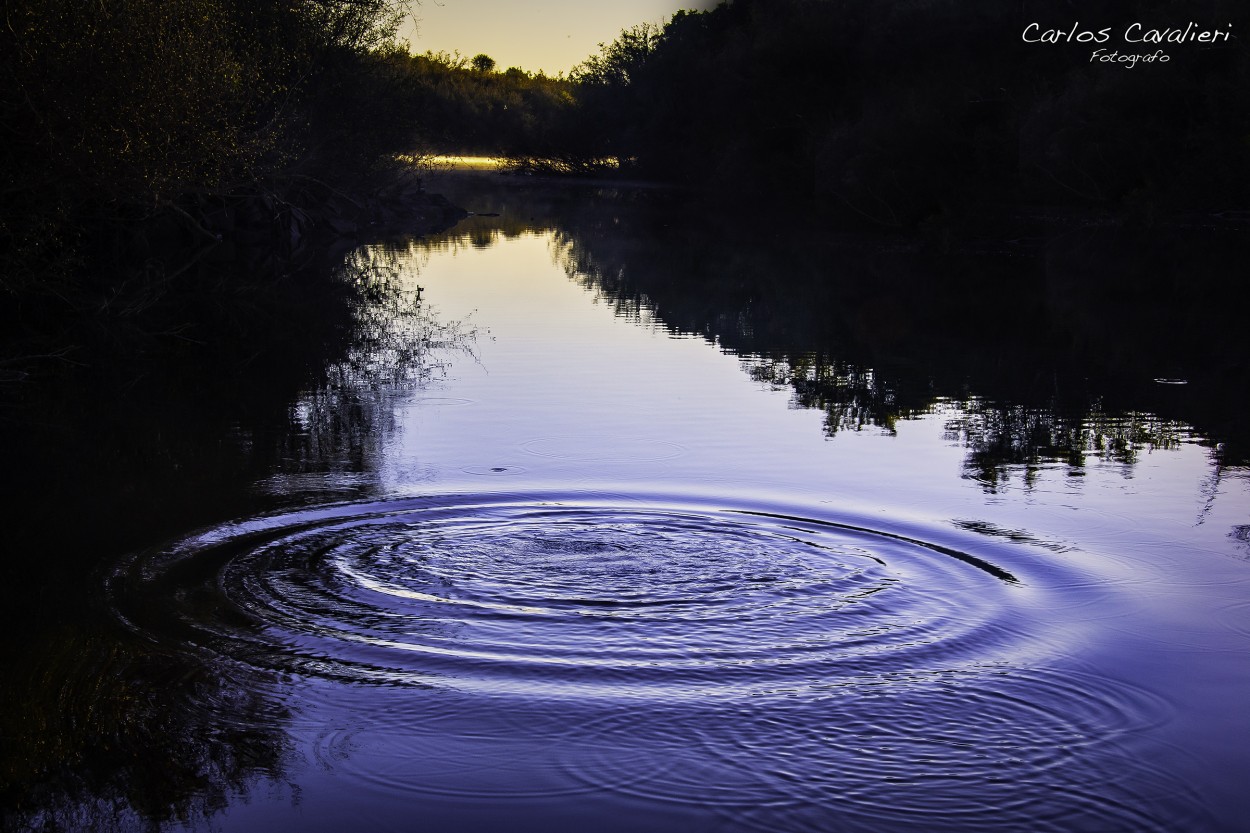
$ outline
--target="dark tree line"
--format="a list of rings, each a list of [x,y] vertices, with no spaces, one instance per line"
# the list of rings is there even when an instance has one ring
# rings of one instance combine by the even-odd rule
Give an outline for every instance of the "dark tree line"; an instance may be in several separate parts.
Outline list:
[[[598,155],[612,155],[639,174],[731,191],[775,194],[811,200],[882,225],[906,227],[925,220],[966,216],[974,206],[1019,202],[1125,208],[1148,215],[1170,208],[1244,209],[1250,183],[1250,52],[1238,38],[1209,44],[1161,44],[1171,61],[1126,67],[1090,61],[1090,44],[1037,45],[1024,42],[1022,32],[1029,23],[1070,28],[1075,19],[1114,30],[1107,51],[1126,48],[1119,35],[1126,25],[1226,27],[1245,16],[1238,6],[1219,0],[1194,4],[1147,0],[1131,3],[1089,2],[1074,8],[1052,2],[982,2],[874,3],[863,0],[730,0],[706,12],[679,12],[664,26],[631,28],[572,73],[582,135]],[[1157,45],[1139,44],[1136,51],[1153,52]]]
[[[82,267],[73,257],[91,248],[92,230],[186,207],[188,195],[267,191],[282,196],[313,179],[341,189],[403,153],[434,150],[500,154],[532,168],[642,176],[724,193],[781,199],[880,226],[956,228],[1020,203],[1113,209],[1147,219],[1178,209],[1243,212],[1250,189],[1250,55],[1239,38],[1250,26],[1232,0],[1088,2],[1078,15],[1090,26],[1232,26],[1233,40],[1207,44],[1164,44],[1173,60],[1129,68],[1089,61],[1090,43],[1029,44],[1020,37],[1028,24],[1071,26],[1073,9],[1057,0],[879,3],[868,0],[728,0],[707,11],[679,12],[663,25],[636,25],[562,78],[497,67],[488,55],[410,54],[393,39],[406,8],[404,0],[102,0],[6,0],[0,32],[0,289],[20,294],[48,284],[50,276]]]
[[[177,210],[190,195],[223,194],[242,189],[282,192],[298,176],[353,178],[388,151],[405,147],[413,128],[386,117],[387,79],[372,54],[391,40],[407,9],[404,0],[103,0],[5,0],[0,28],[0,191],[0,290],[22,294],[73,268],[88,236],[111,224],[130,223],[163,210]]]
[[[911,228],[927,223],[950,228],[1019,203],[1116,210],[1148,219],[1173,210],[1243,210],[1250,190],[1250,55],[1236,33],[1250,29],[1239,6],[1225,0],[1139,0],[1129,3],[1092,0],[1075,11],[1057,0],[879,3],[862,0],[727,0],[707,11],[680,11],[663,25],[643,24],[627,29],[564,77],[551,78],[514,68],[498,73],[489,57],[391,54],[387,59],[403,111],[432,149],[497,153],[533,169],[639,176],[724,192],[786,198],[880,226]],[[1070,28],[1077,21],[1114,32],[1104,51],[1128,50],[1120,34],[1133,21],[1146,27],[1197,26],[1233,31],[1234,38],[1207,43],[1137,44],[1143,54],[1161,48],[1171,60],[1127,66],[1090,60],[1096,43],[1025,43],[1026,26]]]
[[[402,49],[393,49],[376,56],[392,80],[393,99],[389,104],[414,128],[421,151],[455,154],[461,153],[521,157],[544,157],[559,151],[561,145],[552,138],[575,119],[574,85],[563,77],[555,78],[513,67],[498,72],[493,58],[481,53],[470,59],[455,53],[435,52],[413,55]]]

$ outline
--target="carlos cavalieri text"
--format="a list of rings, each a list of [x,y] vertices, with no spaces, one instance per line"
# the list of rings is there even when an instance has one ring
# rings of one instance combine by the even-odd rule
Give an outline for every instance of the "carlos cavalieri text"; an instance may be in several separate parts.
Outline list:
[[[1152,28],[1136,21],[1120,31],[1121,40],[1127,44],[1157,45],[1162,44],[1221,44],[1233,39],[1231,23],[1223,28],[1203,28],[1193,21],[1182,28],[1165,27]],[[1096,29],[1084,28],[1078,22],[1067,28],[1046,28],[1040,23],[1034,22],[1027,25],[1020,36],[1025,43],[1057,44],[1064,43],[1105,44],[1112,39],[1113,27]],[[1167,62],[1171,57],[1160,48],[1151,53],[1135,53],[1100,48],[1092,50],[1090,62],[1118,63],[1130,68],[1138,63]]]

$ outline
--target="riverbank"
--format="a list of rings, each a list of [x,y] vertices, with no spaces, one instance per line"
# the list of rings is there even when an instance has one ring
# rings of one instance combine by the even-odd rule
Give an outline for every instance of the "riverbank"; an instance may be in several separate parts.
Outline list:
[[[350,192],[310,177],[292,178],[283,188],[254,186],[227,194],[190,194],[150,207],[127,206],[109,213],[106,219],[78,226],[72,241],[40,263],[26,264],[21,273],[7,269],[7,292],[0,293],[0,321],[6,334],[0,342],[0,382],[10,384],[60,371],[66,365],[126,365],[118,356],[165,351],[180,352],[252,338],[258,333],[287,329],[279,323],[300,320],[312,330],[332,329],[356,302],[339,279],[350,251],[364,243],[424,236],[449,228],[469,214],[439,194],[426,192],[422,178],[412,168],[399,168]]]
[[[426,193],[421,178],[414,171],[403,169],[368,186],[349,192],[312,177],[294,178],[283,190],[257,188],[221,195],[190,195],[163,204],[149,214],[113,230],[112,248],[122,268],[140,261],[150,266],[153,260],[168,274],[203,256],[219,263],[233,261],[304,262],[320,248],[342,249],[342,245],[397,235],[421,236],[446,229],[469,214],[439,194]]]

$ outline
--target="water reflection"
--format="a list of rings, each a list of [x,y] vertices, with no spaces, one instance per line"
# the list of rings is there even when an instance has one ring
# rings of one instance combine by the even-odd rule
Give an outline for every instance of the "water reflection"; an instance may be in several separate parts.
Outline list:
[[[285,497],[306,491],[323,499],[330,495],[363,496],[376,489],[384,449],[393,431],[396,405],[443,376],[453,356],[471,356],[475,333],[466,322],[442,321],[423,300],[421,288],[401,266],[401,254],[411,255],[413,245],[392,243],[361,248],[347,255],[340,278],[354,287],[359,297],[351,306],[350,338],[341,356],[327,362],[317,384],[301,392],[289,409],[289,428],[276,436],[279,445],[273,473],[260,484],[268,493]]]
[[[295,669],[312,676],[585,701],[729,701],[822,698],[832,691],[957,671],[966,674],[1038,654],[1035,629],[1021,623],[1033,603],[998,586],[1022,583],[983,541],[972,539],[976,552],[856,518],[804,518],[751,504],[730,508],[635,499],[628,510],[569,492],[420,499],[341,506],[258,520],[188,540],[126,564],[111,587],[121,616],[141,630],[182,637],[265,669]],[[752,639],[740,639],[742,620],[751,619]]]
[[[1142,454],[1160,450],[1173,450],[1193,438],[1193,430],[1183,423],[1163,419],[1147,413],[1104,414],[1094,405],[1087,413],[1071,415],[973,399],[962,403],[947,425],[947,437],[962,443],[970,450],[964,467],[966,475],[981,482],[991,491],[1016,473],[1027,487],[1034,484],[1041,469],[1051,463],[1063,463],[1069,476],[1081,476],[1089,458],[1130,468]]]
[[[475,191],[469,185],[466,198],[502,215],[501,219],[478,217],[470,239],[553,231],[553,256],[572,279],[593,290],[623,318],[704,338],[743,357],[744,369],[759,382],[792,389],[796,406],[824,410],[827,434],[873,427],[892,432],[897,421],[933,413],[961,411],[950,431],[970,448],[966,469],[988,484],[1040,464],[1063,461],[1077,473],[1087,455],[1131,465],[1140,452],[1193,440],[1208,445],[1220,466],[1245,466],[1250,459],[1246,414],[1250,347],[1241,313],[1228,304],[1245,248],[1241,233],[1203,227],[1140,231],[1021,221],[1015,237],[949,251],[923,239],[849,237],[770,215],[777,207],[744,206],[759,217],[733,215],[650,192],[597,188],[592,197],[572,204],[539,188],[521,210],[511,210],[508,189]]]
[[[0,794],[15,828],[269,827],[273,817],[331,831],[366,813],[383,823],[463,830],[529,829],[1206,830],[1241,816],[1235,773],[1245,756],[1226,739],[1246,737],[1225,692],[1239,690],[1247,611],[1235,601],[1238,574],[1143,526],[1154,504],[1132,505],[1133,516],[1053,523],[1076,499],[1047,497],[1046,485],[1135,477],[1152,453],[1201,461],[1207,479],[1190,525],[1220,514],[1221,477],[1242,476],[1247,447],[1237,365],[1245,328],[1172,334],[1158,345],[1106,287],[1084,287],[1094,240],[1121,245],[1097,231],[951,254],[922,241],[838,237],[751,205],[736,219],[643,189],[500,186],[485,178],[456,196],[479,215],[436,239],[367,247],[323,276],[292,276],[289,293],[224,316],[228,338],[206,350],[127,352],[25,393],[6,450],[22,492],[4,504],[16,549],[6,610]],[[511,340],[434,310],[420,282],[493,305]],[[1205,305],[1199,286],[1172,310],[1178,320],[1235,321],[1238,312]],[[1227,282],[1234,245],[1223,239],[1203,254],[1206,287]],[[1219,557],[1247,551],[1241,522],[1198,537]],[[1030,495],[1030,516],[989,510],[1020,484]],[[758,498],[778,481],[799,496],[793,503]],[[1163,277],[1139,274],[1141,289],[1157,301]],[[520,260],[534,253],[544,270],[537,279]],[[716,409],[755,408],[739,422]]]
[[[8,664],[0,709],[0,729],[6,742],[0,761],[0,791],[5,829],[38,831],[158,829],[164,825],[195,826],[258,790],[295,795],[284,775],[292,747],[283,727],[289,713],[274,694],[274,679],[226,665],[178,645],[159,647],[114,633],[84,632],[77,623],[48,632],[39,643],[25,646]]]
[[[621,500],[570,492],[443,496],[333,506],[256,519],[187,539],[124,564],[110,588],[120,613],[141,632],[179,637],[265,675],[284,674],[337,684],[328,705],[314,685],[302,696],[334,736],[349,714],[358,746],[337,765],[389,797],[547,802],[527,808],[529,818],[547,818],[560,802],[605,795],[616,813],[634,799],[723,818],[725,829],[825,830],[832,819],[846,830],[1162,830],[1207,819],[1191,788],[1144,755],[1141,731],[1168,720],[1167,701],[1083,662],[1086,646],[1053,630],[1052,610],[1115,602],[1095,577],[1069,565],[1030,563],[1013,543],[910,527],[889,520],[833,515],[803,517],[782,506],[698,504],[681,497]],[[647,829],[688,829],[672,820]]]
[[[449,354],[471,351],[472,332],[455,322],[441,321],[397,268],[399,243],[308,266],[286,276],[204,275],[203,282],[237,281],[233,295],[191,296],[176,307],[202,306],[202,315],[178,331],[197,338],[151,343],[162,324],[144,320],[77,348],[73,365],[30,373],[26,383],[4,390],[4,452],[14,488],[2,504],[9,587],[0,623],[5,636],[0,654],[0,802],[5,830],[126,830],[197,826],[256,795],[297,803],[301,790],[286,775],[293,758],[285,691],[277,676],[222,659],[180,630],[137,635],[119,627],[101,599],[102,568],[119,553],[143,548],[188,528],[253,513],[268,506],[374,493],[380,450],[392,428],[396,399],[440,376]],[[164,318],[180,313],[165,306],[153,313]]]
[[[895,390],[881,379],[872,369],[860,367],[824,354],[814,352],[806,355],[786,356],[744,356],[743,363],[752,379],[780,389],[793,389],[795,405],[825,411],[824,430],[830,437],[841,431],[859,431],[872,426],[893,434],[897,420],[912,418],[931,411],[928,405],[908,406],[900,403]]]

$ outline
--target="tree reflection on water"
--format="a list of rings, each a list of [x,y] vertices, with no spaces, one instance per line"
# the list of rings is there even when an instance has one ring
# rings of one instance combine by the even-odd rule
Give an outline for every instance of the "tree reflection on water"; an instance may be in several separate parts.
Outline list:
[[[187,531],[292,502],[322,501],[373,493],[377,487],[377,452],[393,429],[391,399],[440,375],[450,352],[472,351],[473,332],[458,323],[441,321],[400,273],[404,242],[366,248],[286,275],[235,279],[235,293],[173,299],[153,316],[191,315],[178,332],[196,337],[166,342],[149,334],[169,329],[146,320],[75,349],[76,362],[6,391],[4,450],[15,483],[22,484],[3,504],[9,591],[2,615],[0,710],[0,827],[17,830],[131,830],[200,823],[259,789],[300,797],[284,775],[292,758],[281,685],[272,675],[231,663],[170,633],[158,645],[121,627],[101,592],[102,571],[120,555]],[[210,286],[225,279],[207,274]]]
[[[1077,477],[1094,460],[1133,469],[1145,452],[1197,441],[1211,448],[1212,480],[1250,462],[1245,419],[1250,329],[1228,299],[1239,272],[1239,236],[1203,228],[1132,233],[1123,229],[1050,228],[948,250],[930,240],[833,234],[765,206],[743,206],[737,217],[645,190],[498,185],[485,179],[480,192],[459,199],[482,214],[438,238],[362,249],[320,275],[292,274],[264,293],[243,287],[229,300],[186,299],[204,320],[196,331],[166,322],[132,338],[107,338],[74,366],[26,385],[4,404],[8,427],[3,448],[18,490],[3,504],[9,551],[0,695],[0,793],[5,827],[20,829],[128,829],[200,822],[258,789],[299,794],[287,781],[293,755],[285,728],[291,720],[279,681],[178,643],[145,642],[117,624],[100,595],[101,569],[122,554],[195,529],[294,504],[380,497],[383,448],[394,437],[397,400],[438,379],[455,357],[473,353],[472,323],[442,321],[410,280],[428,251],[491,246],[497,240],[537,232],[551,234],[553,260],[621,315],[646,326],[700,336],[736,357],[755,382],[790,392],[795,406],[824,412],[824,432],[896,431],[902,421],[937,414],[949,440],[965,447],[964,474],[991,492],[1055,468]],[[1024,532],[981,526],[976,531],[1012,537]],[[164,348],[206,334],[195,347]],[[154,340],[153,333],[178,333],[178,342]]]
[[[442,377],[453,354],[471,353],[475,333],[466,322],[442,322],[423,300],[421,287],[405,282],[404,263],[412,264],[412,245],[384,244],[359,249],[348,256],[343,272],[360,293],[360,301],[352,306],[351,340],[339,356],[326,362],[322,376],[300,393],[289,408],[289,425],[274,438],[278,446],[273,475],[265,481],[266,490],[282,495],[311,490],[323,495],[328,491],[338,491],[343,497],[368,495],[374,487],[383,448],[394,429],[395,406],[415,388],[421,388]]]
[[[0,797],[7,808],[4,828],[36,831],[157,829],[169,822],[193,826],[264,785],[296,794],[283,780],[290,748],[282,722],[289,716],[273,692],[275,682],[190,652],[143,644],[122,634],[89,630],[89,625],[74,623],[50,632],[37,644],[27,645],[11,668],[3,690],[2,729],[6,746],[0,758]]]
[[[1070,218],[1075,229],[1021,218],[1013,238],[967,243],[955,250],[927,239],[840,234],[794,221],[762,227],[764,220],[642,197],[611,194],[604,201],[589,201],[574,213],[557,213],[558,259],[570,276],[613,305],[620,316],[678,333],[699,335],[737,356],[755,381],[792,392],[795,406],[824,410],[826,434],[873,428],[893,433],[899,421],[934,413],[948,414],[947,438],[967,447],[966,474],[992,489],[1017,472],[1029,483],[1038,466],[1060,463],[1077,474],[1089,458],[1132,466],[1140,453],[1193,441],[1209,446],[1218,466],[1245,466],[1250,460],[1246,416],[1250,346],[1239,310],[1226,303],[1237,281],[1241,234],[1210,228],[1129,229],[1096,227]]]

